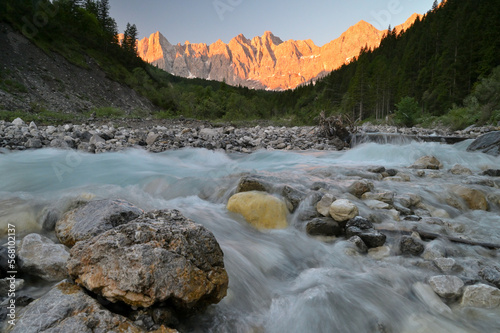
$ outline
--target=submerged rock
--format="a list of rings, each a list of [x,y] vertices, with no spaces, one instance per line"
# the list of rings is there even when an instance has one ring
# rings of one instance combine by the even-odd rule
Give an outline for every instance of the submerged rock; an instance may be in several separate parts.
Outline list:
[[[248,223],[259,229],[282,229],[288,227],[287,218],[287,208],[284,201],[265,192],[254,191],[238,193],[232,196],[227,203],[227,209],[232,212],[237,213],[242,215]]]
[[[100,200],[92,201],[65,214],[62,219],[57,222],[55,230],[58,238],[60,242],[70,247],[79,241],[88,239],[120,225],[124,224],[138,217],[144,211],[130,203],[123,200],[112,200],[106,199]]]
[[[217,303],[226,295],[228,284],[228,277],[224,267],[223,254],[213,234],[203,227],[186,218],[178,210],[165,210],[146,213],[133,221],[110,230],[91,239],[78,242],[71,250],[71,256],[67,265],[70,276],[80,285],[112,302],[121,301],[132,306],[141,307],[149,307],[157,303],[170,302],[181,309],[204,308],[210,304]]]
[[[415,162],[411,167],[411,168],[418,169],[431,169],[436,170],[441,169],[442,165],[438,159],[436,157],[432,156],[424,156],[415,161]]]
[[[494,308],[500,306],[500,289],[484,284],[475,284],[477,285],[466,286],[463,293],[461,304],[463,306],[468,306],[482,308]]]
[[[463,166],[459,164],[455,164],[449,171],[451,173],[455,175],[472,175],[472,171],[470,169]]]
[[[257,191],[265,192],[269,190],[271,186],[272,185],[268,183],[262,179],[256,176],[245,176],[240,179],[236,191],[238,193],[242,192]]]
[[[494,131],[496,132],[491,132],[483,135],[479,137],[474,141],[470,145],[466,150],[472,152],[477,151],[482,152],[491,155],[496,156],[500,155],[500,131]]]
[[[69,257],[68,249],[63,244],[56,244],[47,237],[33,233],[25,236],[22,240],[19,247],[18,253],[20,269],[24,272],[41,278],[48,281],[59,281],[68,277],[66,266],[66,263]]]
[[[484,211],[488,210],[488,202],[484,193],[478,190],[465,187],[463,186],[457,185],[451,187],[451,192],[456,195],[460,197],[466,203],[468,208],[474,210],[484,210]]]
[[[407,255],[415,255],[415,256],[419,255],[423,252],[425,248],[424,243],[419,239],[411,236],[407,236],[405,235],[401,237],[399,244],[401,253]]]

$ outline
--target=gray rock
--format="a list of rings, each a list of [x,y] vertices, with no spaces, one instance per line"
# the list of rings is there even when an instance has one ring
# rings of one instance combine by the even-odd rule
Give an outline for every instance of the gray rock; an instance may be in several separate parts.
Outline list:
[[[418,169],[431,169],[436,170],[441,169],[442,165],[438,159],[436,157],[432,156],[424,156],[415,161],[415,162],[411,167],[411,168]]]
[[[100,143],[104,143],[106,142],[102,137],[97,134],[93,134],[89,141],[90,146],[91,145],[96,145],[96,146]]]
[[[15,326],[10,327],[6,332],[15,333],[67,332],[132,332],[139,333],[144,331],[126,318],[111,312],[105,308],[94,299],[88,295],[79,287],[66,280],[59,283],[55,286],[47,293],[39,299],[28,305],[20,315]]]
[[[18,126],[22,126],[26,125],[24,121],[20,118],[17,118],[13,120],[12,123],[13,125]]]
[[[339,236],[342,231],[338,223],[334,221],[330,218],[317,218],[307,223],[306,227],[306,231],[309,235],[316,236]]]
[[[288,185],[285,185],[282,190],[281,194],[290,205],[292,209],[289,210],[293,213],[296,209],[297,209],[300,203],[305,197],[306,196],[304,192],[300,191],[293,187]]]
[[[355,236],[359,236],[368,247],[369,248],[373,248],[381,246],[385,244],[386,239],[386,235],[383,234],[373,229],[361,229],[355,226],[351,226],[346,229],[346,238],[349,239]]]
[[[414,237],[404,235],[404,236],[401,237],[399,244],[400,248],[400,252],[405,255],[415,255],[415,256],[419,255],[423,252],[425,248],[424,243],[420,240]]]
[[[23,272],[38,276],[47,281],[59,281],[68,277],[66,266],[67,259],[69,258],[69,253],[66,247],[61,244],[55,244],[53,241],[46,237],[38,234],[29,234],[24,237],[21,242],[18,250],[19,264],[20,268]]]
[[[445,273],[448,272],[452,271],[454,268],[456,263],[455,259],[451,258],[445,258],[439,257],[441,258],[435,258],[433,261],[440,270]]]
[[[348,241],[354,244],[358,250],[362,253],[366,253],[368,252],[368,248],[367,246],[359,236],[354,236],[350,238],[349,237]]]
[[[468,146],[467,151],[473,152],[477,151],[485,153],[491,155],[496,156],[500,155],[500,131],[494,131],[496,132],[491,132],[483,135],[479,137]]]
[[[112,200],[106,199],[102,200],[92,201],[81,207],[76,208],[66,213],[61,220],[56,223],[55,231],[60,242],[70,247],[79,241],[88,239],[115,227],[128,222],[138,217],[144,211],[130,203],[123,200]]]
[[[145,213],[133,221],[110,230],[91,239],[78,242],[71,250],[71,256],[67,265],[69,273],[76,283],[112,302],[121,301],[132,306],[149,307],[156,303],[168,302],[181,309],[201,308],[220,301],[227,293],[228,277],[224,267],[223,254],[213,234],[203,227],[186,218],[178,210],[164,210]]]
[[[346,222],[346,228],[351,227],[356,227],[362,230],[371,229],[373,228],[373,226],[372,222],[365,218],[360,216],[358,216]]]
[[[41,140],[37,138],[30,138],[26,143],[26,148],[37,149],[42,148],[43,145],[42,144]]]
[[[449,275],[441,275],[437,276],[434,276],[429,279],[429,284],[432,288],[434,292],[443,298],[456,298],[461,296],[463,291],[464,283],[461,279],[455,276]]]
[[[494,308],[500,306],[500,289],[488,285],[482,284],[475,284],[477,285],[465,286],[463,294],[461,304],[462,306],[466,306],[482,308]]]
[[[245,176],[240,179],[236,191],[237,193],[241,192],[256,191],[261,191],[265,192],[272,187],[269,183],[259,177],[255,176]]]
[[[323,195],[321,199],[316,204],[316,208],[317,212],[323,216],[328,217],[330,216],[330,208],[331,204],[337,199],[331,194],[327,193],[328,194]]]
[[[494,285],[498,288],[500,288],[500,270],[498,267],[490,266],[486,266],[488,267],[483,267],[479,272],[479,276],[483,278],[486,281]]]
[[[361,181],[356,181],[350,185],[347,189],[348,192],[353,195],[359,198],[361,198],[364,193],[372,191],[374,187],[373,184],[364,180],[359,180]]]
[[[153,132],[149,132],[151,133],[148,133],[146,140],[147,145],[153,145],[160,136],[159,134]]]

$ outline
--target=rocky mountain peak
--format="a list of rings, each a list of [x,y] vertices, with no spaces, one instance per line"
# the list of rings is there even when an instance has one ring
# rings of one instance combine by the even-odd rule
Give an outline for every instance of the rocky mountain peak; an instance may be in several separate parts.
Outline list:
[[[187,41],[183,44],[172,45],[159,31],[138,42],[138,54],[146,61],[155,65],[173,74],[185,77],[194,77],[223,81],[232,85],[240,85],[252,88],[278,90],[291,89],[322,76],[329,72],[334,70],[356,58],[363,47],[373,48],[378,47],[387,30],[381,31],[366,21],[362,20],[349,28],[338,38],[320,47],[316,46],[312,40],[289,40],[285,42],[270,31],[265,31],[263,35],[248,39],[242,34],[237,35],[227,44],[220,40],[210,45],[202,43],[191,43]],[[414,14],[403,24],[395,27],[397,33],[410,27],[420,15]]]

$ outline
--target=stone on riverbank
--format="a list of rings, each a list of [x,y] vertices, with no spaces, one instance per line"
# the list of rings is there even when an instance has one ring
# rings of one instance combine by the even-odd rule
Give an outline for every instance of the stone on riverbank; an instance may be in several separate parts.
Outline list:
[[[83,289],[65,280],[56,285],[47,293],[39,299],[28,305],[22,312],[16,322],[16,325],[9,328],[6,332],[15,333],[64,332],[116,332],[145,333],[146,331],[136,325],[126,318],[120,315],[111,312],[90,296],[85,293]],[[178,332],[161,325],[155,332],[173,333]]]
[[[306,231],[309,235],[314,236],[339,236],[342,231],[338,223],[330,218],[316,218],[306,224]]]
[[[284,201],[265,192],[253,191],[236,193],[229,200],[227,204],[227,209],[232,212],[237,213],[242,215],[248,223],[258,229],[282,229],[288,227],[287,218],[287,208]]]
[[[67,259],[69,258],[69,253],[67,248],[61,244],[55,244],[53,241],[46,237],[38,234],[29,234],[24,237],[21,242],[18,250],[19,266],[22,271],[29,274],[37,276],[48,281],[59,281],[68,277],[66,266]]]
[[[83,206],[74,209],[66,213],[61,220],[56,223],[56,234],[60,242],[70,247],[79,241],[89,239],[95,236],[113,228],[126,223],[138,217],[144,211],[130,203],[123,200],[112,200],[106,199],[104,200],[98,200],[89,202]]]
[[[110,230],[91,239],[79,242],[70,250],[71,255],[67,265],[70,276],[79,284],[112,302],[121,301],[132,306],[141,307],[149,307],[157,303],[170,302],[177,308],[186,309],[201,309],[213,303],[217,303],[226,295],[228,284],[228,277],[224,268],[223,253],[213,234],[203,227],[186,218],[178,210],[163,210],[145,213],[135,220]]]

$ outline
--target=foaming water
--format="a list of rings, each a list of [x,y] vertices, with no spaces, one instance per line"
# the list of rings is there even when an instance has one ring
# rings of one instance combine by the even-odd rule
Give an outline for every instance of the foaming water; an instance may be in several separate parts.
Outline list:
[[[420,195],[425,204],[435,209],[442,209],[449,215],[443,219],[449,230],[460,230],[463,236],[491,243],[500,243],[500,229],[498,225],[499,206],[492,201],[490,211],[461,211],[446,204],[447,186],[475,180],[482,169],[500,165],[500,159],[483,154],[466,152],[468,142],[451,145],[412,142],[404,145],[366,143],[344,152],[303,152],[259,151],[249,155],[220,153],[201,149],[189,149],[153,154],[138,150],[93,155],[76,152],[48,149],[0,154],[0,225],[16,223],[19,233],[39,231],[44,209],[54,206],[62,212],[70,201],[85,198],[123,198],[146,210],[170,208],[178,209],[186,216],[203,225],[213,232],[222,248],[230,281],[227,298],[181,327],[184,332],[471,332],[493,332],[499,330],[499,309],[467,311],[458,307],[446,314],[433,310],[432,305],[415,292],[415,285],[441,273],[430,263],[421,259],[393,255],[381,260],[371,256],[355,254],[349,242],[341,239],[326,242],[307,236],[299,222],[283,230],[258,231],[247,224],[241,216],[227,211],[224,205],[243,173],[262,175],[278,183],[290,185],[306,190],[319,183],[340,191],[344,183],[367,175],[366,166],[375,165],[396,168],[411,175],[411,183],[402,183],[372,180],[378,191],[389,190],[399,194],[412,193]],[[477,173],[469,179],[454,178],[445,171],[436,178],[417,178],[406,168],[423,155],[435,155],[447,169],[458,163]],[[472,278],[474,263],[498,263],[498,251],[445,243],[448,250],[465,269],[459,276]],[[492,195],[500,195],[498,187],[472,185]],[[371,215],[370,209],[361,201],[349,196],[359,205],[361,214]],[[301,207],[288,220],[296,222]],[[393,247],[395,238],[388,238],[388,244]]]

